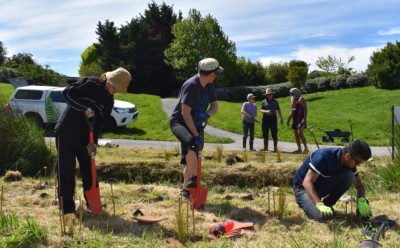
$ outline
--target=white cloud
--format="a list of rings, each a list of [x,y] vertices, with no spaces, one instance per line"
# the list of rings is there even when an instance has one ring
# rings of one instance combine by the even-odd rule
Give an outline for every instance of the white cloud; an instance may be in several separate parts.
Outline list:
[[[275,0],[253,0],[245,1],[219,0],[205,0],[196,2],[184,0],[154,0],[159,5],[165,3],[173,8],[175,13],[182,12],[183,17],[187,17],[189,9],[196,9],[204,16],[209,14],[217,19],[224,32],[236,45],[239,55],[253,60],[257,59],[265,63],[287,61],[294,59],[301,59],[311,64],[311,69],[319,56],[333,55],[345,61],[349,55],[354,55],[357,59],[349,65],[359,70],[365,70],[373,50],[382,44],[386,44],[385,35],[399,35],[400,31],[397,20],[400,7],[396,0],[369,1],[367,5],[363,0],[346,1],[316,0],[285,1]],[[35,1],[13,0],[3,4],[0,9],[0,39],[8,50],[8,55],[24,52],[32,53],[40,64],[48,64],[53,68],[63,68],[61,73],[71,74],[71,71],[77,73],[81,54],[86,47],[97,41],[96,29],[98,22],[113,21],[118,28],[144,12],[152,1],[134,0],[39,0]]]
[[[261,57],[258,59],[263,65],[268,65],[272,62],[276,63],[279,62],[288,62],[291,60],[302,60],[306,62],[310,65],[309,71],[320,70],[315,64],[319,57],[327,57],[328,55],[333,56],[341,60],[343,63],[347,63],[349,56],[354,56],[355,60],[350,63],[348,67],[360,72],[366,70],[369,63],[369,59],[373,52],[383,47],[373,47],[353,48],[349,48],[334,46],[320,46],[318,47],[304,47],[300,48],[293,52],[289,54],[273,57],[275,56],[267,57]]]
[[[400,27],[395,27],[393,28],[392,28],[388,30],[380,30],[379,29],[378,34],[383,36],[386,35],[393,35],[400,34]]]

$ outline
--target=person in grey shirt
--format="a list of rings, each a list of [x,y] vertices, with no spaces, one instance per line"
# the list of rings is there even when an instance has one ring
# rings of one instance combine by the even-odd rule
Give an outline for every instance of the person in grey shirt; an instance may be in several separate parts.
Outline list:
[[[278,113],[280,117],[280,122],[283,126],[283,118],[280,107],[278,101],[273,98],[273,92],[271,88],[266,88],[266,94],[263,95],[267,98],[261,102],[260,110],[263,115],[262,124],[262,128],[264,147],[263,151],[268,151],[268,142],[269,130],[271,130],[271,134],[273,139],[274,148],[273,152],[277,152],[278,137],[278,133],[277,114]]]

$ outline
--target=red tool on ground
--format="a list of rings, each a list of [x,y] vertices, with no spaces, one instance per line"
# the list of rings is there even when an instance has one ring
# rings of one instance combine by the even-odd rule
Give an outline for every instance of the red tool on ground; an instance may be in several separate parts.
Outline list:
[[[202,150],[198,151],[198,158],[197,177],[197,187],[195,188],[190,188],[190,200],[191,204],[196,210],[200,210],[204,209],[208,192],[208,188],[201,188],[200,181],[201,183],[201,151]]]
[[[102,212],[102,207],[101,202],[100,191],[98,186],[97,183],[96,168],[94,154],[91,154],[91,168],[92,184],[90,189],[84,191],[86,199],[89,205],[90,210],[93,214],[97,214]],[[92,145],[94,143],[93,124],[93,122],[88,120],[89,130],[89,141]]]

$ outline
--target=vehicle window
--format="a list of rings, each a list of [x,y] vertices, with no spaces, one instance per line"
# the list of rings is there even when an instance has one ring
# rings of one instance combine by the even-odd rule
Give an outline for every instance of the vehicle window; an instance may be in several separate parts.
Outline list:
[[[43,93],[42,91],[30,90],[20,90],[16,93],[15,98],[18,99],[35,100],[40,100],[42,97]]]
[[[55,92],[51,92],[50,95],[51,98],[53,102],[65,102],[64,97],[63,99],[62,92],[60,91],[53,91]]]

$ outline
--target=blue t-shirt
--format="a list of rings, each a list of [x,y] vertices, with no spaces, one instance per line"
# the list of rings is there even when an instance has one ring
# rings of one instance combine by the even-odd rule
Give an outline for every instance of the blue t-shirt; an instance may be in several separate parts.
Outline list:
[[[242,109],[248,114],[254,117],[256,116],[257,108],[256,103],[252,103],[254,104],[248,102],[244,102],[242,106]],[[247,115],[243,115],[242,118],[242,120],[250,123],[254,123],[255,122],[254,118],[250,119]]]
[[[197,74],[186,81],[182,86],[179,95],[179,100],[171,116],[171,121],[177,121],[175,122],[185,123],[182,114],[182,109],[181,104],[185,104],[191,107],[191,114],[196,124],[195,116],[206,112],[208,108],[210,103],[217,101],[217,97],[215,88],[213,83],[208,84],[204,87],[201,85],[200,80]]]
[[[293,182],[294,187],[298,187],[298,186],[302,185],[304,179],[309,169],[318,174],[319,174],[319,177],[326,178],[332,177],[334,175],[341,172],[343,170],[352,170],[356,177],[358,176],[357,169],[351,169],[346,166],[341,164],[340,160],[342,153],[342,148],[322,148],[317,150],[307,157],[303,164],[300,168],[296,173],[294,177]]]

